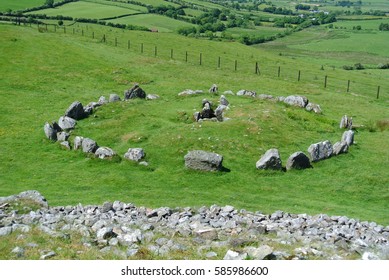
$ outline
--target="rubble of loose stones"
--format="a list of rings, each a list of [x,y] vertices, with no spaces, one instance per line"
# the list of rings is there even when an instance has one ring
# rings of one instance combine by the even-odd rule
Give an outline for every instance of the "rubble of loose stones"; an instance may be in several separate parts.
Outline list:
[[[163,207],[152,209],[118,201],[106,202],[102,205],[86,205],[46,207],[24,214],[19,214],[14,211],[7,211],[6,207],[0,207],[0,238],[13,233],[26,235],[33,227],[39,229],[43,234],[54,237],[72,238],[73,233],[81,234],[84,244],[87,248],[95,246],[101,253],[110,252],[123,259],[132,258],[141,258],[140,251],[146,251],[157,258],[169,259],[177,254],[198,259],[326,259],[389,259],[389,226],[380,225],[374,222],[361,221],[343,216],[295,214],[279,211],[269,214],[236,209],[229,205],[223,207],[215,205],[208,207],[204,206],[196,209],[188,207],[184,208],[173,208]],[[13,249],[16,258],[21,257],[31,244],[20,244]],[[57,254],[55,249],[42,252],[42,259],[52,258]],[[4,198],[0,198],[4,202]]]

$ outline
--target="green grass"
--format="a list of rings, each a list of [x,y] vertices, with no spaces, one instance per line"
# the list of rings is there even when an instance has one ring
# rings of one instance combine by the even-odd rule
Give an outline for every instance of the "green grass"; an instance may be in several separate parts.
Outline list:
[[[55,16],[59,15],[66,16],[70,16],[74,18],[85,18],[98,19],[114,17],[122,15],[139,13],[139,11],[128,8],[102,4],[89,2],[77,1],[79,2],[72,2],[65,5],[54,8],[40,10],[28,13],[26,14],[45,14],[48,16]]]
[[[195,26],[195,25],[182,21],[177,20],[164,16],[153,14],[143,14],[141,15],[134,15],[108,21],[110,22],[122,24],[129,24],[133,25],[144,26],[151,29],[156,29],[160,32],[175,32],[178,28],[188,26]]]
[[[4,196],[35,188],[47,197],[50,205],[93,204],[117,200],[153,207],[164,206],[196,206],[216,204],[261,211],[268,213],[279,209],[295,213],[342,215],[389,224],[387,208],[389,178],[386,168],[389,159],[388,130],[374,132],[361,128],[356,135],[357,145],[353,146],[348,154],[314,164],[314,168],[300,172],[262,172],[255,169],[255,163],[268,148],[279,147],[284,165],[290,154],[298,150],[306,151],[310,144],[323,140],[338,141],[343,133],[337,126],[342,115],[353,115],[355,124],[366,125],[388,118],[387,111],[388,106],[387,77],[381,72],[346,72],[339,69],[330,70],[340,80],[370,81],[379,76],[383,85],[380,99],[375,100],[375,94],[367,93],[370,85],[362,83],[359,91],[347,95],[303,79],[299,82],[286,76],[279,79],[265,72],[279,64],[286,70],[303,67],[306,72],[321,73],[320,65],[278,55],[277,51],[251,48],[240,44],[191,39],[172,34],[161,34],[116,30],[104,27],[89,26],[88,32],[95,31],[97,38],[105,31],[110,39],[107,45],[92,39],[90,34],[39,32],[35,28],[1,25],[1,52],[0,113],[2,125],[0,131],[1,162],[0,195]],[[134,82],[139,82],[146,92],[159,94],[161,99],[154,101],[134,101],[109,104],[96,111],[96,116],[80,121],[71,136],[80,135],[94,139],[102,146],[110,146],[122,156],[130,146],[145,148],[149,167],[139,166],[123,160],[119,162],[107,162],[88,157],[80,152],[62,150],[57,143],[51,143],[44,137],[43,126],[46,121],[57,120],[75,99],[86,104],[114,91],[121,95]],[[281,104],[233,96],[229,97],[231,108],[225,115],[233,120],[222,123],[191,123],[190,118],[194,110],[200,110],[201,100],[206,97],[217,103],[218,97],[207,94],[191,97],[177,97],[178,93],[187,88],[207,90],[214,83],[218,84],[221,91],[247,89],[275,95],[305,94],[313,102],[320,104],[324,112],[321,116]],[[232,172],[220,173],[207,173],[190,171],[185,168],[183,158],[187,150],[200,149],[218,152],[224,156],[224,165]],[[233,61],[238,57],[242,64],[240,72],[235,72],[230,68],[216,69],[215,64],[218,55],[223,55],[223,61]],[[192,56],[188,64],[182,59],[186,49],[192,54],[204,53],[204,64],[200,66]],[[253,59],[259,59],[264,73],[260,76],[254,75],[252,65]],[[121,34],[119,47],[114,48],[111,39]],[[152,43],[159,45],[159,55],[154,57]],[[145,52],[141,54],[138,47],[141,42],[145,42]],[[175,48],[175,59],[169,59],[171,47]],[[127,50],[127,39],[131,39],[132,48]]]
[[[0,11],[6,11],[10,9],[14,11],[21,10],[28,8],[36,7],[39,6],[44,5],[45,1],[46,0],[22,0],[6,1],[2,0],[1,2],[0,0]],[[54,1],[57,2],[59,1]]]

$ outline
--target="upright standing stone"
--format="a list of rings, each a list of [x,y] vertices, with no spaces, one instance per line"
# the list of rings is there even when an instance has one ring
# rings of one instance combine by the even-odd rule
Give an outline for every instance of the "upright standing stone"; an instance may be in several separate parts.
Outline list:
[[[220,105],[229,106],[229,102],[224,95],[221,95],[220,98]]]
[[[333,150],[332,145],[330,141],[327,140],[325,141],[313,144],[309,146],[308,151],[309,152],[311,156],[312,162],[320,161],[321,160],[326,159],[332,156]]]
[[[280,152],[276,149],[270,149],[257,161],[256,166],[257,169],[267,169],[278,170],[282,170],[282,162],[279,153]]]
[[[343,153],[347,153],[349,147],[347,143],[344,141],[339,141],[341,142],[336,142],[333,146],[333,155],[338,155]]]
[[[186,154],[184,158],[185,162],[185,166],[190,169],[208,171],[218,171],[222,170],[222,165],[223,157],[220,155],[215,153],[203,151],[201,150],[192,150],[194,151],[190,151]]]
[[[353,145],[354,141],[354,131],[352,130],[348,130],[344,132],[342,136],[342,141],[346,142],[348,145],[349,146]]]
[[[82,143],[84,138],[80,136],[76,136],[74,139],[74,144],[73,148],[74,150],[78,150],[78,149],[82,148]]]
[[[213,84],[209,90],[209,93],[217,93],[218,91],[218,86],[215,84]]]
[[[46,122],[44,126],[44,130],[46,137],[50,140],[57,141],[57,130],[52,126],[54,125],[52,125],[47,122]]]
[[[65,116],[77,120],[79,120],[85,117],[84,107],[83,106],[79,101],[76,101],[72,103],[67,110],[66,109]]]
[[[224,120],[223,113],[224,115],[224,111],[228,108],[224,105],[221,105],[221,104],[216,108],[215,113],[215,115],[218,121],[221,122]]]
[[[145,91],[141,88],[140,88],[138,84],[136,84],[130,89],[125,91],[124,94],[124,99],[126,100],[130,99],[139,98],[145,99],[146,98],[146,94]]]

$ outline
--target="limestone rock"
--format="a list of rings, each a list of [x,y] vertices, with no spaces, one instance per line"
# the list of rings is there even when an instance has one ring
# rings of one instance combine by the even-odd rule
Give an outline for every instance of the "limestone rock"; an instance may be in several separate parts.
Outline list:
[[[333,150],[333,149],[332,145],[330,141],[326,140],[326,141],[319,142],[311,145],[309,146],[308,151],[310,154],[312,162],[315,162],[326,159],[332,156]]]
[[[279,153],[280,152],[276,149],[270,149],[257,161],[256,166],[257,169],[267,169],[278,170],[282,170],[282,162]]]
[[[225,95],[221,95],[220,98],[219,103],[220,101],[220,105],[229,106],[229,102],[226,98]]]
[[[95,155],[101,159],[110,158],[111,158],[117,155],[117,153],[115,151],[108,147],[100,147],[96,150]]]
[[[200,170],[207,171],[218,171],[222,170],[222,165],[223,157],[220,155],[215,153],[203,151],[201,150],[192,150],[194,151],[189,151],[185,156],[184,158],[185,162],[185,166],[190,169]]]
[[[290,105],[299,107],[304,108],[306,107],[308,103],[308,99],[307,98],[303,96],[299,96],[291,95],[292,96],[288,96],[282,101],[285,103]]]
[[[146,98],[146,94],[144,90],[137,84],[136,84],[130,89],[125,91],[124,94],[124,100],[132,99],[137,98],[145,99]]]
[[[82,149],[84,153],[95,153],[98,148],[98,147],[97,143],[93,140],[88,138],[84,138],[82,142]]]
[[[84,138],[81,136],[76,136],[74,139],[74,144],[73,148],[74,150],[78,150],[78,149],[82,148],[82,143]]]
[[[100,96],[98,102],[96,103],[100,106],[101,106],[108,103],[108,101],[105,96]],[[97,107],[96,105],[94,108]]]
[[[121,100],[119,96],[115,93],[111,93],[109,97],[109,101],[110,103],[115,102],[117,102]]]
[[[224,115],[223,117],[224,112],[227,108],[227,106],[223,105],[220,104],[216,109],[215,111],[215,115],[218,121],[221,122],[224,120]]]
[[[156,94],[147,94],[146,99],[147,100],[155,100],[160,98],[160,96]]]
[[[339,127],[341,128],[352,129],[352,117],[349,118],[347,115],[343,115],[341,120],[340,123]]]
[[[352,130],[348,130],[344,132],[342,136],[342,141],[346,142],[348,146],[350,146],[354,144],[354,131]]]
[[[215,84],[213,84],[209,90],[209,93],[217,93],[218,91],[218,86]]]
[[[308,111],[312,111],[317,114],[321,114],[322,112],[321,107],[317,104],[309,102],[306,106],[305,109]]]
[[[126,158],[126,159],[139,162],[141,160],[145,157],[145,153],[143,149],[141,148],[129,148],[127,152],[124,154],[124,158]]]
[[[266,245],[263,245],[257,248],[253,247],[251,247],[247,248],[246,250],[248,254],[248,255],[251,259],[260,260],[272,259],[273,250],[270,246]]]
[[[204,93],[203,92],[202,90],[195,90],[187,89],[183,91],[178,94],[180,96],[192,95]]]
[[[333,146],[333,155],[338,155],[343,153],[347,153],[348,151],[349,146],[348,146],[347,142],[343,141],[338,141],[340,142],[336,142]]]
[[[65,148],[67,150],[71,150],[71,147],[69,142],[67,141],[63,141],[61,142],[60,143],[61,147]]]
[[[57,141],[57,133],[58,131],[52,126],[54,125],[52,125],[47,122],[46,122],[44,126],[44,130],[46,137],[50,140]]]
[[[71,135],[67,132],[63,131],[59,132],[57,134],[57,141],[67,141],[70,136]]]
[[[58,123],[59,127],[63,130],[71,130],[75,128],[76,124],[77,123],[75,119],[65,116],[61,116],[59,119]]]
[[[228,250],[223,259],[224,260],[243,260],[247,258],[247,253],[240,253],[235,251],[229,250]]]
[[[287,161],[286,168],[287,170],[298,169],[300,170],[301,169],[311,168],[313,166],[311,166],[309,158],[302,152],[300,151],[301,152],[296,152],[291,155],[288,159]]]
[[[238,91],[236,95],[239,96],[243,96],[256,97],[256,93],[255,91],[241,90],[239,91]]]
[[[84,109],[82,104],[78,101],[76,101],[72,103],[66,111],[65,114],[65,116],[76,120],[79,120],[85,117],[84,113]]]

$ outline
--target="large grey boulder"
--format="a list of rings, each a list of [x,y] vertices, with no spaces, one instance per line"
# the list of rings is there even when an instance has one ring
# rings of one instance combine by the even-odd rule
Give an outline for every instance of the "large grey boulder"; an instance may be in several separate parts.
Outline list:
[[[227,108],[227,106],[223,105],[220,104],[216,109],[215,111],[215,115],[218,121],[221,122],[224,120],[224,115],[223,117],[224,112]]]
[[[347,142],[343,141],[338,141],[340,142],[336,142],[333,146],[333,155],[338,155],[343,153],[347,153],[348,152],[349,144],[348,146]]]
[[[63,130],[71,130],[75,128],[76,124],[77,123],[75,119],[65,116],[61,116],[59,119],[58,123],[59,127]]]
[[[137,162],[141,160],[145,157],[145,153],[143,149],[141,148],[129,148],[127,152],[124,154],[124,158],[129,159],[127,160],[137,161]]]
[[[47,121],[44,126],[44,132],[46,136],[49,140],[57,141],[57,132],[58,132],[54,127],[54,126],[50,124]]]
[[[241,90],[237,92],[236,95],[239,96],[243,96],[256,97],[256,92],[254,91],[245,90]]]
[[[341,120],[340,123],[339,127],[342,128],[351,129],[352,127],[352,117],[349,118],[347,115],[343,115]]]
[[[57,140],[60,141],[67,141],[70,136],[70,133],[63,131],[59,132],[57,134]]]
[[[349,146],[353,145],[354,141],[354,131],[352,130],[348,130],[344,132],[342,136],[342,141],[346,142],[348,145]]]
[[[263,169],[282,170],[282,162],[279,153],[280,152],[276,149],[270,149],[257,161],[256,166],[257,169]]]
[[[299,107],[304,108],[306,107],[308,103],[308,99],[306,97],[302,96],[290,95],[292,96],[288,96],[282,101],[285,103],[290,105]]]
[[[203,151],[201,150],[192,150],[194,151],[189,151],[185,156],[184,158],[185,162],[185,166],[190,169],[208,171],[219,171],[223,169],[222,165],[223,157],[220,155],[215,153]]]
[[[308,151],[310,154],[312,162],[315,162],[326,159],[332,156],[333,152],[333,148],[332,145],[330,141],[326,140],[326,141],[319,142],[314,144],[311,144],[308,149]]]
[[[309,159],[303,152],[299,151],[294,153],[289,157],[287,161],[286,168],[287,170],[298,169],[298,170],[302,169],[311,168],[310,160]]]
[[[96,150],[95,154],[96,156],[97,157],[101,159],[111,158],[117,155],[117,153],[115,151],[108,147],[100,147]]]
[[[139,98],[145,99],[146,98],[146,94],[144,90],[137,84],[135,84],[132,88],[125,91],[124,94],[124,99],[126,100],[130,99]]]
[[[95,153],[98,148],[97,142],[93,140],[88,138],[84,138],[82,142],[82,149],[84,153]]]
[[[219,103],[220,101],[220,105],[229,106],[229,102],[226,98],[225,95],[221,95],[220,98]]]
[[[79,120],[85,117],[84,108],[82,104],[78,101],[74,101],[68,108],[65,112],[65,116],[77,120]]]

